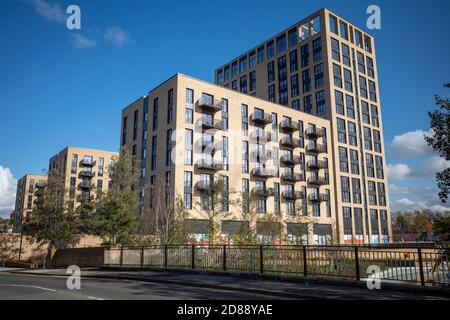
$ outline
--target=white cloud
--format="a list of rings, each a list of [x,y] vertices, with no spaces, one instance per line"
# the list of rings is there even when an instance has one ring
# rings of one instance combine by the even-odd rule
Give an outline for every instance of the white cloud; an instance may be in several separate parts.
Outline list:
[[[0,216],[9,217],[10,212],[14,209],[16,190],[17,180],[15,180],[9,168],[4,167],[0,165]]]
[[[427,132],[422,130],[415,130],[417,131],[408,132],[401,135],[395,136],[393,140],[391,146],[393,158],[401,160],[410,159],[428,154],[433,154],[433,149],[427,145],[424,136],[428,136],[432,134],[431,130]]]
[[[419,179],[434,179],[437,172],[442,171],[450,167],[450,162],[438,156],[433,156],[433,157],[425,159],[418,164],[412,167],[406,164],[399,163],[394,165],[390,164],[387,167],[387,172],[389,180],[396,180]]]
[[[410,186],[391,185],[389,186],[391,198],[391,207],[393,211],[418,210],[422,210],[426,209],[437,212],[450,211],[450,203],[446,204],[441,202],[438,196],[439,191],[437,187],[425,186],[418,184]]]
[[[72,43],[75,48],[82,49],[86,49],[91,48],[96,46],[97,44],[95,40],[92,40],[78,33],[74,33],[73,35],[72,33]]]
[[[106,29],[104,35],[105,39],[113,44],[118,47],[122,46],[129,41],[129,35],[126,31],[119,27],[115,26],[114,27],[110,27]]]
[[[64,23],[66,20],[66,15],[60,3],[49,3],[43,0],[30,0],[30,2],[34,5],[36,12],[49,21],[53,22]]]
[[[410,167],[408,165],[404,164],[394,164],[396,165],[389,164],[387,167],[387,174],[389,179],[392,180],[404,180],[410,177],[410,175],[412,171]]]

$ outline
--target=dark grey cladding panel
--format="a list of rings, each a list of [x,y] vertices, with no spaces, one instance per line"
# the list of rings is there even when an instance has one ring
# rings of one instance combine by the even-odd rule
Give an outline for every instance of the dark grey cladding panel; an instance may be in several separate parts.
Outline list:
[[[308,233],[307,226],[307,224],[305,223],[288,223],[287,226],[287,233],[293,235],[303,235]]]
[[[249,222],[245,221],[222,221],[222,233],[231,235],[238,234],[244,231],[249,229]]]
[[[331,225],[329,224],[314,224],[313,229],[313,233],[316,235],[331,235]]]
[[[210,225],[210,221],[206,220],[186,220],[185,222],[185,226],[186,230],[188,233],[201,234],[208,234],[209,232]]]

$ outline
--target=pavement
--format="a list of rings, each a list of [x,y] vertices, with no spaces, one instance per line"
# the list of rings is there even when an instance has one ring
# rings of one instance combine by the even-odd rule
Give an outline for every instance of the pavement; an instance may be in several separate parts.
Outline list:
[[[393,290],[389,289],[373,290],[361,287],[312,283],[304,283],[262,279],[251,279],[221,275],[140,270],[139,271],[83,269],[81,273],[82,290],[68,290],[66,284],[68,275],[65,270],[60,269],[48,270],[22,270],[0,269],[0,299],[139,299],[223,299],[227,300],[240,299],[293,299],[306,300],[315,299],[380,300],[450,300],[450,290],[436,291]]]

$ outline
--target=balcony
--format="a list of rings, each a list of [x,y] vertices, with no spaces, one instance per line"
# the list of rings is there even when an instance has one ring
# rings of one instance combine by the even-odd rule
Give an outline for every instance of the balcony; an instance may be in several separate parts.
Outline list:
[[[280,144],[284,147],[291,148],[295,148],[299,146],[299,140],[296,139],[291,137],[283,137],[280,142]]]
[[[196,183],[196,189],[202,192],[213,192],[215,188],[213,182],[205,180],[203,181],[201,180]]]
[[[294,132],[299,130],[298,122],[297,124],[294,124],[291,120],[285,119],[280,123],[280,129],[284,131],[285,132]]]
[[[256,130],[254,130],[250,135],[250,141],[255,143],[256,142],[262,143],[267,142],[271,142],[272,140],[272,134],[271,132]]]
[[[266,178],[270,178],[275,176],[274,170],[273,169],[261,168],[253,168],[251,174],[255,177]]]
[[[45,181],[38,181],[36,184],[36,188],[45,188],[47,184]]]
[[[324,185],[328,185],[329,183],[327,179],[323,177],[311,177],[309,178],[308,179],[308,184],[318,186]]]
[[[307,167],[310,169],[315,169],[313,170],[319,169],[323,169],[327,168],[327,162],[325,161],[313,160],[311,160],[307,162]]]
[[[214,140],[206,139],[199,139],[197,142],[198,147],[203,149],[205,148],[209,148],[211,151],[212,152],[215,150],[216,146],[214,142]]]
[[[94,200],[95,196],[90,194],[88,195],[90,196],[83,195],[81,194],[77,196],[77,201],[80,202],[86,201],[90,201]]]
[[[320,154],[318,153],[326,153],[327,151],[325,145],[314,143],[309,143],[306,147],[306,151],[308,152]]]
[[[80,161],[80,165],[83,166],[91,167],[95,166],[96,162],[97,161],[92,161],[94,160],[84,158]]]
[[[91,183],[88,181],[82,181],[84,182],[80,182],[78,186],[79,186],[80,189],[89,189],[87,190],[91,189]]]
[[[222,164],[216,163],[212,160],[207,160],[201,159],[196,163],[196,167],[198,170],[202,170],[217,171],[222,170]]]
[[[267,125],[273,122],[272,121],[271,115],[264,113],[257,113],[253,112],[251,116],[251,120],[255,126],[265,127]]]
[[[302,199],[303,197],[303,195],[301,191],[286,190],[282,192],[282,197],[287,200],[293,200]]]
[[[326,134],[325,133],[324,129],[319,128],[315,127],[308,127],[305,131],[306,136],[307,136],[310,138],[317,138],[322,137]]]
[[[86,171],[82,170],[81,172],[80,170],[80,176],[83,177],[87,178],[91,178],[95,176],[95,172],[90,171]]]
[[[281,179],[287,181],[293,182],[304,181],[304,179],[302,175],[298,173],[284,173],[281,175]]]
[[[252,150],[250,153],[250,158],[254,160],[258,159],[260,160],[256,162],[264,163],[267,160],[272,159],[272,151],[270,150]]]
[[[257,197],[266,198],[272,196],[274,196],[274,189],[272,188],[264,188],[256,187],[252,189],[252,194]]]
[[[197,126],[203,128],[201,129],[205,131],[210,130],[222,130],[222,127],[220,122],[216,123],[214,123],[214,119],[210,119],[205,117],[206,118],[200,118],[197,122]]]
[[[308,198],[311,202],[324,202],[328,201],[328,197],[327,194],[310,194]]]
[[[197,102],[197,107],[203,111],[206,112],[210,113],[214,113],[222,110],[222,106],[220,100],[213,99],[209,97],[201,97]]]
[[[299,156],[295,156],[291,154],[283,154],[280,159],[281,163],[282,163],[286,166],[294,166],[298,164],[300,164],[300,158]]]

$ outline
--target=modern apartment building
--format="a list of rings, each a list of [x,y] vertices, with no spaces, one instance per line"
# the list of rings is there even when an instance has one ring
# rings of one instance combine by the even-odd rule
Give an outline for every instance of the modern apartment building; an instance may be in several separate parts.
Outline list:
[[[339,239],[346,243],[370,243],[388,242],[392,237],[385,155],[378,81],[374,38],[360,29],[326,9],[317,12],[232,60],[215,71],[215,82],[223,87],[261,98],[279,105],[277,113],[284,114],[283,109],[296,110],[330,121],[331,129],[328,139],[330,147],[330,168],[336,179],[336,184],[331,190],[335,202]]]
[[[121,145],[127,147],[141,168],[141,202],[143,208],[154,208],[162,196],[166,202],[172,203],[181,198],[188,214],[187,221],[191,235],[196,241],[207,242],[209,220],[207,213],[211,206],[211,190],[219,182],[223,187],[221,192],[226,196],[242,199],[241,206],[232,201],[223,203],[221,209],[226,215],[214,218],[219,225],[222,239],[229,241],[240,226],[247,226],[255,229],[261,241],[268,243],[278,243],[280,239],[275,239],[268,234],[264,219],[265,215],[274,214],[281,218],[284,231],[291,242],[326,243],[334,236],[338,237],[336,219],[336,203],[332,193],[336,186],[331,163],[333,147],[329,138],[331,132],[330,121],[298,110],[283,107],[268,101],[183,75],[177,74],[122,110]],[[256,219],[245,219],[246,213],[253,209]]]
[[[107,192],[110,178],[110,168],[113,164],[116,157],[118,157],[118,153],[106,151],[96,150],[74,147],[67,147],[49,159],[49,177],[60,177],[64,183],[66,188],[74,198],[74,208],[78,207],[82,201],[88,201],[93,199],[101,192]]]
[[[33,209],[40,200],[43,191],[46,185],[47,180],[47,176],[27,174],[17,181],[17,186],[15,208],[13,212],[13,232],[21,232],[22,224],[25,220],[27,216]]]

